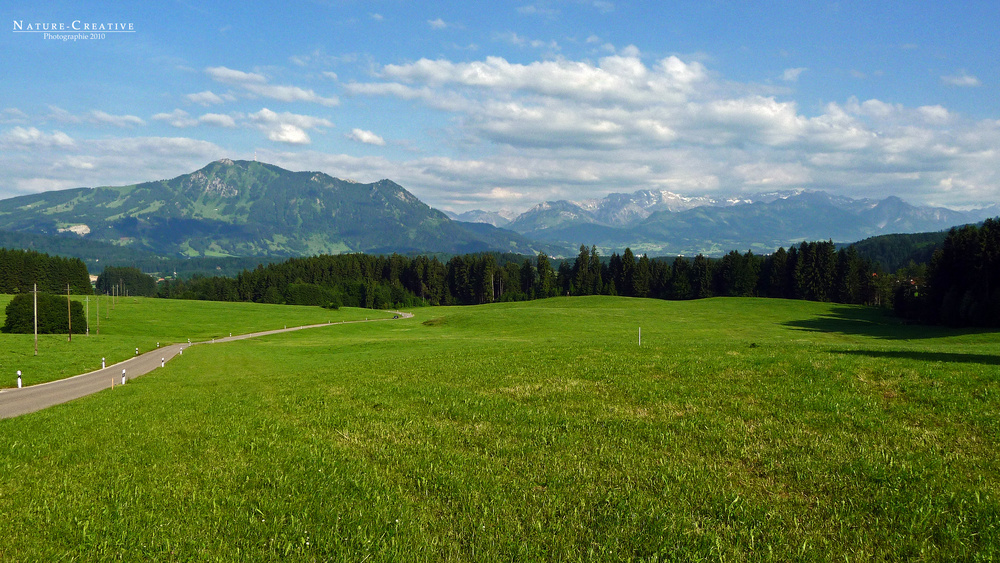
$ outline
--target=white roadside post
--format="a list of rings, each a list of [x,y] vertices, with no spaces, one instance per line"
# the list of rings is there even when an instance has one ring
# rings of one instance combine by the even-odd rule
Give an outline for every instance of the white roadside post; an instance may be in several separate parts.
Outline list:
[[[139,353],[139,349],[137,346],[135,349],[135,354],[137,357]]]
[[[21,376],[22,374],[21,370],[17,370],[17,385],[18,389],[22,389],[22,380]]]
[[[121,379],[121,383],[123,386],[126,382],[126,369],[123,368],[122,371]]]
[[[105,357],[102,357],[102,369],[105,369],[106,366],[105,361]]]
[[[165,365],[165,358],[161,357],[161,367],[162,369]]]

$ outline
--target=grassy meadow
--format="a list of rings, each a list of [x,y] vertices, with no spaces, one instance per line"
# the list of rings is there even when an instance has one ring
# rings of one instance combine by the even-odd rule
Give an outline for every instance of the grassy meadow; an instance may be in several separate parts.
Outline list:
[[[470,307],[416,309],[414,319],[335,326],[192,349],[153,374],[122,387],[0,424],[0,560],[309,561],[745,561],[994,560],[1000,557],[1000,334],[902,325],[874,310],[830,304],[762,299],[714,299],[685,302],[589,297]]]
[[[34,334],[0,334],[0,387],[16,387],[16,371],[21,369],[23,385],[32,385],[60,379],[101,368],[101,357],[110,365],[134,356],[136,347],[143,353],[162,345],[209,340],[225,336],[304,325],[387,316],[384,312],[352,308],[331,311],[316,307],[168,300],[137,297],[119,298],[112,309],[109,297],[100,297],[100,320],[97,319],[97,296],[89,296],[90,335],[75,332],[70,342],[65,334],[38,335],[38,356],[34,356]],[[4,311],[13,296],[0,294],[0,325],[4,324]],[[73,300],[83,302],[84,297],[74,296]]]

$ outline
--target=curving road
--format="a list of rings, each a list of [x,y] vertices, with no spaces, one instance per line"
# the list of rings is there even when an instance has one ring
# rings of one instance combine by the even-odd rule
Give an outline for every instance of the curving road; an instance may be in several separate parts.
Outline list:
[[[385,321],[394,319],[368,319],[309,325],[251,333],[188,344],[174,344],[159,348],[102,369],[60,380],[22,388],[0,389],[0,418],[9,418],[37,411],[58,404],[64,403],[121,384],[122,373],[124,369],[127,381],[161,367],[161,362],[168,361],[185,349],[198,344],[233,341],[299,330],[344,324]],[[400,318],[412,318],[413,314],[400,312],[392,312]]]

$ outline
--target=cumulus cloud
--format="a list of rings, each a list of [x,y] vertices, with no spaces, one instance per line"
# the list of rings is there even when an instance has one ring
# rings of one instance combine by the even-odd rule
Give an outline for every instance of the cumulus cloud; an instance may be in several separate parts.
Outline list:
[[[6,108],[0,112],[0,123],[25,123],[28,119],[28,115],[17,108]]]
[[[520,47],[529,47],[539,49],[547,49],[554,52],[559,50],[559,44],[553,40],[546,41],[535,39],[531,39],[521,36],[514,32],[505,32],[496,36],[501,40]]]
[[[427,24],[428,23],[432,29],[446,29],[450,25],[440,18],[432,20],[428,20]]]
[[[891,101],[853,98],[828,104],[810,116],[803,113],[794,101],[718,78],[699,61],[673,56],[649,62],[632,46],[595,61],[558,59],[523,64],[496,57],[461,62],[439,59],[385,65],[375,71],[379,80],[346,85],[352,95],[396,97],[453,113],[454,134],[471,143],[500,148],[496,154],[482,159],[421,161],[419,170],[400,164],[397,176],[427,187],[443,206],[461,207],[457,199],[471,200],[466,186],[516,187],[537,201],[543,193],[570,195],[570,199],[604,195],[611,185],[620,190],[651,188],[693,192],[738,192],[777,186],[827,189],[848,195],[866,196],[875,193],[903,193],[916,202],[931,202],[942,178],[952,178],[952,185],[992,186],[993,202],[1000,198],[997,171],[978,156],[1000,154],[1000,122],[989,120],[974,124],[940,106],[909,107]],[[797,67],[784,72],[782,78],[797,79],[806,69]],[[449,195],[446,187],[463,192]]]
[[[306,130],[320,130],[324,127],[333,127],[333,123],[326,119],[286,112],[280,113],[264,108],[258,112],[248,116],[249,120],[258,128],[266,133],[269,140],[283,143],[304,145],[312,142]]]
[[[204,114],[196,119],[185,111],[180,109],[176,109],[169,113],[159,113],[152,116],[153,120],[161,121],[165,122],[174,127],[181,128],[193,127],[199,125],[207,125],[223,127],[235,127],[236,123],[235,119],[229,115],[213,113]]]
[[[269,84],[267,79],[263,74],[245,72],[220,66],[206,68],[205,72],[212,79],[223,84],[240,89],[247,95],[263,97],[288,102],[311,102],[334,107],[340,103],[336,97],[324,97],[311,90],[294,86]]]
[[[34,127],[22,127],[18,126],[4,132],[0,137],[0,144],[6,148],[17,149],[46,148],[59,147],[64,148],[73,147],[76,143],[70,136],[63,132],[57,130],[47,134]]]
[[[180,109],[153,116],[155,121],[182,126],[248,127],[277,143],[261,150],[260,159],[294,170],[322,170],[336,176],[366,181],[392,177],[431,205],[455,209],[492,208],[498,203],[522,209],[546,199],[583,199],[617,191],[665,189],[688,195],[735,194],[778,188],[824,189],[855,197],[895,193],[914,203],[978,206],[1000,201],[1000,119],[972,119],[942,105],[908,106],[891,99],[844,99],[802,109],[782,89],[730,82],[693,56],[647,57],[631,45],[598,59],[574,60],[561,57],[522,63],[498,57],[459,61],[437,58],[374,67],[371,80],[340,85],[352,96],[387,97],[438,110],[441,119],[440,137],[452,139],[462,157],[431,156],[434,145],[421,146],[420,156],[396,161],[385,157],[330,154],[328,146],[309,151],[313,138],[334,126],[328,118],[262,109],[255,114],[209,113],[197,116]],[[188,140],[87,139],[50,129],[22,126],[0,131],[0,163],[12,179],[8,185],[22,191],[72,181],[73,185],[125,183],[178,175],[233,152]],[[264,73],[214,67],[209,76],[228,87],[225,95],[207,91],[186,97],[191,104],[213,105],[233,94],[252,99],[280,94]],[[46,119],[73,124],[92,123],[104,118],[95,112],[74,113],[52,106]],[[358,142],[386,142],[372,131],[356,129],[345,136]],[[310,102],[310,91],[299,89],[286,99]],[[142,177],[119,182],[115,177],[142,168]],[[593,36],[586,43],[598,47],[603,40]],[[28,117],[11,113],[11,120]]]
[[[77,115],[57,106],[49,105],[50,112],[48,118],[59,122],[76,124],[83,123],[87,123],[99,125],[108,125],[121,128],[129,128],[135,126],[145,125],[145,121],[136,116],[130,115],[113,115],[100,110],[91,110],[82,114]]]
[[[533,16],[542,16],[548,18],[555,18],[559,16],[560,11],[550,7],[532,4],[518,7],[517,10],[518,14]]]
[[[789,82],[797,82],[801,74],[809,69],[802,67],[797,68],[793,68],[785,69],[782,75],[782,80]]]
[[[386,143],[384,139],[373,132],[364,130],[355,127],[351,132],[346,135],[346,137],[352,140],[366,144],[369,144],[379,146],[384,146]]]
[[[190,172],[226,155],[226,151],[211,142],[181,137],[103,137],[99,139],[69,139],[57,133],[40,135],[29,130],[26,137],[35,139],[29,147],[35,150],[42,149],[38,157],[47,163],[41,168],[38,161],[24,158],[8,150],[0,150],[0,166],[4,169],[7,180],[0,188],[0,198],[56,189],[104,185],[123,185],[171,177]],[[6,132],[0,136],[0,145],[7,147],[8,136]]]
[[[954,75],[947,75],[941,77],[942,82],[949,85],[963,87],[977,87],[981,85],[980,80],[976,77],[967,73],[967,72],[963,70]]]
[[[204,124],[214,126],[230,128],[235,127],[236,125],[235,119],[229,115],[213,113],[208,113],[198,117],[198,122]]]
[[[225,99],[209,90],[197,93],[189,94],[185,96],[187,100],[193,103],[205,106],[220,104],[224,103]]]
[[[198,121],[192,118],[186,111],[180,109],[176,109],[169,113],[159,113],[152,116],[152,120],[163,121],[174,127],[180,128],[191,127],[197,125]]]

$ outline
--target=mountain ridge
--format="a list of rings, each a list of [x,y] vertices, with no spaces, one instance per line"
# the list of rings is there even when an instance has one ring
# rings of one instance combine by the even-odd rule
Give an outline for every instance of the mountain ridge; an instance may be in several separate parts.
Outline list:
[[[498,212],[445,213],[429,206],[389,178],[367,184],[335,178],[319,171],[290,171],[264,162],[221,159],[190,173],[167,179],[128,185],[67,189],[0,200],[0,230],[81,237],[171,257],[220,256],[297,256],[351,252],[460,254],[487,251],[535,254],[541,250],[555,257],[573,255],[580,244],[597,246],[605,255],[631,246],[633,252],[657,255],[720,255],[735,249],[765,253],[806,240],[855,241],[882,234],[939,231],[995,215],[1000,205],[969,212],[910,205],[898,197],[856,199],[817,191],[799,189],[720,198],[684,196],[664,190],[643,190],[577,202],[562,200],[541,202],[509,222]]]
[[[395,182],[386,179],[368,184],[334,178],[319,171],[292,172],[267,163],[221,159],[193,172],[169,179],[115,187],[81,188],[23,196],[0,201],[0,229],[47,234],[71,231],[83,236],[172,256],[288,256],[326,253],[388,251],[403,252],[474,252],[491,250],[533,253],[540,247],[515,234],[491,233],[488,240],[425,204]]]

